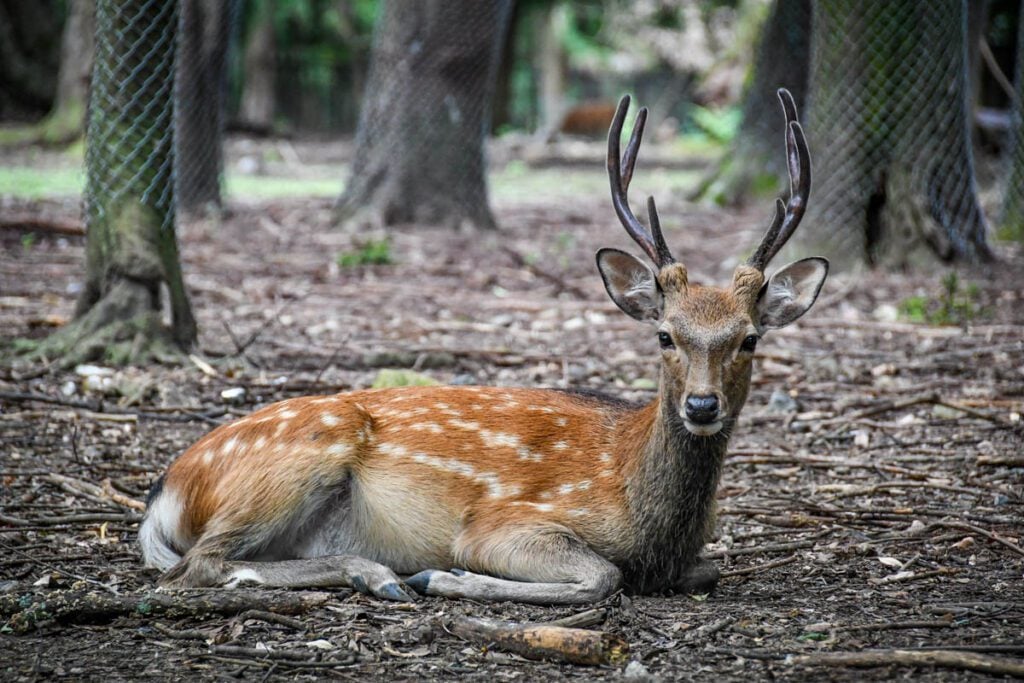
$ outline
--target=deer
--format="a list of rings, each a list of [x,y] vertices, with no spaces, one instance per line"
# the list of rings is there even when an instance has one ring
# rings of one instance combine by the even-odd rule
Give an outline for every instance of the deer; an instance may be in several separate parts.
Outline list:
[[[659,389],[652,401],[640,406],[607,396],[556,389],[446,386],[375,389],[284,399],[213,430],[177,457],[151,488],[138,536],[145,565],[162,571],[158,584],[168,589],[258,584],[275,587],[347,587],[385,600],[408,601],[427,596],[556,605],[592,603],[623,589],[638,593],[710,593],[719,581],[719,569],[699,554],[715,532],[717,489],[729,440],[749,392],[755,348],[765,332],[791,324],[813,305],[826,278],[829,262],[819,256],[795,261],[766,278],[765,269],[800,224],[810,191],[810,157],[791,94],[781,89],[791,196],[776,200],[775,214],[758,247],[724,287],[697,284],[667,247],[653,197],[647,203],[649,229],[632,213],[627,196],[648,114],[640,108],[623,156],[620,139],[631,98],[622,97],[609,130],[607,164],[613,207],[622,226],[654,264],[612,247],[596,252],[597,267],[609,297],[626,314],[653,327],[659,346]]]

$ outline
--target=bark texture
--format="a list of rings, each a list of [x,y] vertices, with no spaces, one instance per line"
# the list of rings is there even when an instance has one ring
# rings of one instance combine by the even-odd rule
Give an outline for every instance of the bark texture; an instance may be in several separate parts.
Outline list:
[[[223,169],[222,141],[226,93],[227,57],[233,20],[237,13],[237,0],[181,0],[176,83],[177,198],[179,209],[190,212],[221,205],[221,184]]]
[[[944,260],[985,260],[992,257],[986,241],[986,223],[978,202],[969,129],[966,4],[960,0],[939,0],[923,3],[912,0],[823,0],[815,4],[812,26],[812,53],[807,130],[815,171],[809,214],[798,234],[802,251],[825,254],[841,266],[863,261],[890,266],[904,266]]]
[[[799,111],[803,112],[809,74],[812,3],[808,0],[774,0],[761,32],[742,102],[742,121],[731,149],[697,192],[698,197],[729,205],[741,203],[752,194],[775,191],[788,181],[784,153],[784,117],[776,93],[779,88],[787,88],[793,96]]]
[[[484,145],[497,70],[511,4],[510,0],[421,0],[415,3],[387,0],[382,5],[375,36],[370,73],[360,117],[352,173],[338,206],[340,219],[387,225],[413,223],[492,228],[495,223],[488,204]]]
[[[86,278],[73,321],[43,343],[36,353],[59,358],[64,365],[99,359],[119,364],[166,358],[195,341],[196,329],[183,283],[174,228],[172,91],[175,37],[178,17],[175,4],[140,0],[98,0],[97,5],[97,47],[87,135],[87,206]],[[170,302],[172,323],[168,329],[161,318],[161,290],[165,288]],[[149,51],[131,49],[143,34],[150,36]]]

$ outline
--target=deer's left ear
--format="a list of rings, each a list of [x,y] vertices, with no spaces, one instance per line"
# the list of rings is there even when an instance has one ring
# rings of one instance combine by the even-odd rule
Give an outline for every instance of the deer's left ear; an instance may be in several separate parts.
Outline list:
[[[777,271],[761,289],[756,307],[756,325],[760,330],[775,329],[789,325],[809,310],[816,300],[828,273],[829,263],[825,258],[813,257],[791,263]]]

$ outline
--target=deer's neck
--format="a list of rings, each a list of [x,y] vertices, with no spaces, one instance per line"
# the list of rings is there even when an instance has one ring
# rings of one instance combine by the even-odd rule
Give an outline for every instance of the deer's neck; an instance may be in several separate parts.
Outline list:
[[[695,436],[686,429],[678,412],[679,400],[666,394],[663,383],[656,401],[641,410],[634,422],[636,431],[625,436],[640,445],[639,456],[626,474],[626,495],[631,514],[635,542],[631,556],[623,568],[627,584],[638,591],[645,592],[668,589],[679,583],[686,569],[696,561],[698,554],[713,532],[715,520],[715,495],[733,421],[729,419],[721,431],[710,437]]]

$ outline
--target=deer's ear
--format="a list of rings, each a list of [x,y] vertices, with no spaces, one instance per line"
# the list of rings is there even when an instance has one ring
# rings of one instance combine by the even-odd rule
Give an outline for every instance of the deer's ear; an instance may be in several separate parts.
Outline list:
[[[758,328],[762,330],[781,328],[793,322],[809,310],[816,300],[828,273],[829,263],[825,258],[813,257],[794,262],[785,266],[775,273],[763,287],[759,295],[756,312]]]
[[[606,290],[611,298],[622,311],[638,320],[657,320],[661,317],[663,305],[663,296],[658,287],[654,271],[639,259],[628,253],[613,248],[605,248],[597,252],[597,265],[603,279]]]

